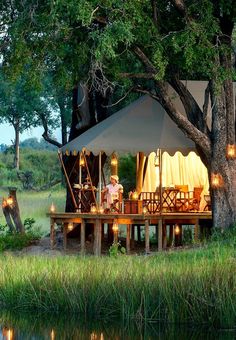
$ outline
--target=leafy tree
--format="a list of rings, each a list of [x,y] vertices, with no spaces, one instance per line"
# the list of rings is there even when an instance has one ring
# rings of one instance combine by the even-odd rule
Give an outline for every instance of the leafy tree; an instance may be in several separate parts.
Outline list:
[[[2,37],[2,51],[6,70],[17,77],[27,64],[32,81],[38,82],[39,74],[47,69],[55,72],[55,79],[73,89],[73,108],[70,140],[86,129],[105,117],[107,113],[106,106],[114,89],[118,89],[120,93],[132,91],[148,94],[160,103],[180,129],[195,142],[197,150],[208,169],[210,178],[212,173],[220,173],[224,182],[224,189],[211,190],[214,226],[228,226],[236,222],[236,160],[227,160],[225,156],[227,144],[235,144],[235,122],[233,84],[234,71],[232,34],[235,23],[236,7],[233,0],[184,0],[142,0],[123,0],[88,1],[60,0],[54,1],[48,0],[38,3],[30,1],[25,2],[13,0],[10,7],[7,0],[1,5],[0,12],[5,25]],[[205,95],[205,106],[200,108],[185,86],[179,79],[206,79],[209,83]],[[184,106],[186,115],[180,113],[169,95],[168,90],[170,86],[174,88]],[[83,104],[79,97],[78,85],[83,82],[81,89]],[[211,125],[207,125],[207,116],[210,110]]]

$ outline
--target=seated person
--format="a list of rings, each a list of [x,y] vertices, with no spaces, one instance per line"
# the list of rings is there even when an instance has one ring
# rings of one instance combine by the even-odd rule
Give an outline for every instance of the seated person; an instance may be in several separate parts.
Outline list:
[[[111,209],[114,208],[114,210],[118,211],[119,209],[119,207],[117,208],[116,204],[119,203],[119,197],[122,192],[123,194],[123,187],[120,183],[119,185],[119,177],[116,175],[111,175],[110,178],[110,184],[109,184],[103,189],[103,193],[105,193],[106,197],[106,207],[107,209]]]

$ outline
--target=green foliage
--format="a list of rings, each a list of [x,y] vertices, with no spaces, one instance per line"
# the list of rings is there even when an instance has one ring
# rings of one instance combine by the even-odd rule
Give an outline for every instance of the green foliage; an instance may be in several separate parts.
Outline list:
[[[120,181],[122,184],[124,188],[124,194],[127,198],[128,192],[136,188],[136,160],[134,156],[130,155],[126,155],[119,158],[119,166],[118,168]]]
[[[112,257],[117,257],[119,255],[126,254],[126,249],[123,247],[122,247],[120,242],[112,242],[114,243],[110,246],[109,251],[109,255]]]

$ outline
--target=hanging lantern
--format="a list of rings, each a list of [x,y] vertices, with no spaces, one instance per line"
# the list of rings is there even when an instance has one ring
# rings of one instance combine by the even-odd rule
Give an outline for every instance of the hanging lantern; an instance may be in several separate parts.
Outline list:
[[[84,156],[82,157],[80,157],[80,162],[79,163],[80,167],[86,166],[85,165],[85,161]]]
[[[113,154],[111,158],[111,166],[117,166],[118,162],[118,160],[115,154]]]
[[[56,209],[54,204],[52,203],[50,207],[50,211],[51,213],[55,213],[55,211]]]
[[[68,225],[68,230],[71,231],[74,229],[74,226],[72,222],[69,222]]]
[[[91,205],[90,213],[91,212],[93,214],[97,213],[97,209],[95,205]]]
[[[226,148],[226,155],[227,159],[235,159],[236,157],[236,145],[234,144],[228,144]]]
[[[55,340],[55,333],[53,329],[52,329],[50,334],[50,338],[51,340]]]
[[[114,233],[118,233],[119,229],[118,223],[116,222],[114,222],[112,228],[112,229]]]
[[[223,186],[223,179],[221,175],[217,173],[213,173],[212,175],[211,173],[211,185],[213,189],[215,189],[219,188]]]
[[[180,233],[180,229],[179,225],[176,224],[175,227],[174,232],[175,230],[175,235],[179,235]]]

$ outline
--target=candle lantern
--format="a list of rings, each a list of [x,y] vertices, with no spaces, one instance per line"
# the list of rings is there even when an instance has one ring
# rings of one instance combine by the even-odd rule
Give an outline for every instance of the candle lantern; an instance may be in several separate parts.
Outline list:
[[[138,192],[134,191],[132,195],[132,199],[134,200],[138,200],[139,194],[138,196]]]
[[[219,188],[223,186],[223,179],[221,175],[217,173],[213,173],[212,175],[211,173],[211,185],[213,189],[215,189]]]
[[[114,222],[112,228],[112,229],[114,233],[118,233],[119,229],[118,223],[116,222]]]
[[[148,212],[147,206],[143,206],[143,210],[142,208],[143,214],[147,214]]]
[[[179,225],[176,224],[175,227],[174,232],[175,230],[175,235],[179,235],[180,233],[180,229]]]
[[[104,208],[105,207],[101,206],[99,208],[99,213],[102,214],[104,213]]]
[[[235,159],[236,157],[236,145],[234,144],[228,144],[226,150],[226,155],[227,159]]]
[[[68,230],[71,231],[74,229],[74,226],[72,222],[69,222],[68,225]]]
[[[50,207],[50,212],[53,213],[54,213],[56,209],[54,204],[52,203]]]
[[[111,158],[111,165],[113,166],[117,166],[118,162],[118,160],[116,156],[116,155],[113,154]]]
[[[97,209],[95,205],[93,203],[91,206],[90,212],[94,214],[97,212]]]
[[[80,162],[79,163],[80,167],[86,166],[85,165],[85,161],[84,157],[80,157]]]
[[[7,203],[7,205],[12,206],[14,202],[14,200],[12,196],[9,196],[6,201]]]

